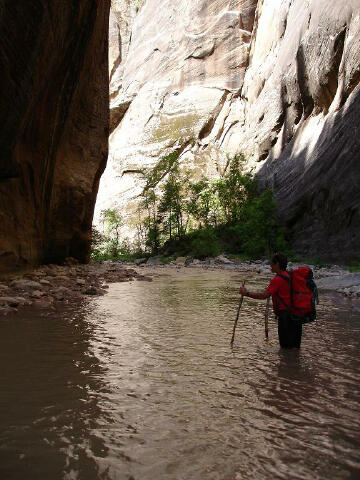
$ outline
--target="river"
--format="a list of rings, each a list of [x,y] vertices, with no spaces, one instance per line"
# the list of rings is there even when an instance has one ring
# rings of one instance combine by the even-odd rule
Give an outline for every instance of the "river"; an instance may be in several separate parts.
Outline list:
[[[264,303],[245,298],[236,333],[234,349],[229,346],[239,298],[237,291],[242,275],[233,272],[189,269],[169,270],[170,274],[157,276],[152,283],[142,282],[111,284],[107,296],[88,299],[48,314],[29,312],[0,320],[0,480],[94,480],[181,480],[360,479],[360,313],[336,298],[322,296],[317,323],[304,327],[302,350],[280,351],[278,344],[275,319],[271,316],[269,342],[264,337]],[[253,276],[249,284],[260,289],[266,279]]]

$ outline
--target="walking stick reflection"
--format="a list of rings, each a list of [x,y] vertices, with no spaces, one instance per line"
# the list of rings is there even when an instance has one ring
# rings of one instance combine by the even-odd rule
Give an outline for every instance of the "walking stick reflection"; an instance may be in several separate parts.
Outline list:
[[[265,312],[265,336],[267,340],[269,338],[268,329],[268,318],[269,314],[270,298],[267,298],[267,300]]]
[[[242,294],[241,296],[238,308],[236,319],[234,324],[232,337],[230,345],[233,346],[233,344],[235,336],[236,327],[238,322],[240,311],[242,304],[244,296]],[[242,283],[242,287],[246,286],[245,285],[245,279]]]

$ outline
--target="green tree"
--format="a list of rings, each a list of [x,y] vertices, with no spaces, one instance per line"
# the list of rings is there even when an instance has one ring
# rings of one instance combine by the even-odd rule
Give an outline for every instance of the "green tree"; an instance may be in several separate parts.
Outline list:
[[[260,196],[249,201],[245,207],[243,221],[240,225],[240,235],[242,239],[243,248],[244,252],[253,257],[265,255],[270,256],[276,250],[287,250],[287,244],[283,229],[279,224],[277,216],[277,204],[272,191],[268,189],[262,192]]]
[[[104,226],[105,233],[107,240],[107,249],[111,255],[115,256],[115,257],[119,255],[121,250],[120,245],[120,230],[124,223],[123,218],[119,210],[115,209],[106,209],[101,211],[101,215],[100,216]]]
[[[244,205],[247,200],[253,198],[256,194],[256,183],[251,172],[243,174],[241,171],[242,164],[244,160],[243,155],[237,155],[229,162],[229,166],[228,170],[222,178],[214,182],[217,192],[222,211],[224,223],[230,224],[234,224],[241,219]]]

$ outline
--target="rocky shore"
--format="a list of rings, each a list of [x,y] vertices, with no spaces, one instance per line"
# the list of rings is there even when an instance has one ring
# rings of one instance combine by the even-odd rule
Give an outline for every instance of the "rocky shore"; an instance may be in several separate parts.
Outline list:
[[[160,257],[152,257],[148,259],[138,259],[133,262],[106,261],[102,263],[94,263],[87,265],[80,265],[69,259],[66,265],[44,265],[30,271],[8,275],[0,280],[0,316],[7,316],[18,312],[28,307],[44,311],[51,310],[65,303],[70,303],[88,296],[105,295],[110,283],[137,281],[152,281],[155,274],[166,269],[182,269],[186,268],[209,269],[222,269],[256,273],[263,276],[271,276],[271,269],[268,261],[241,261],[228,258],[223,255],[214,258],[210,258],[201,261],[187,257],[180,257],[165,265]],[[316,282],[320,291],[327,292],[336,292],[355,301],[360,299],[360,272],[351,274],[348,270],[336,265],[321,267],[314,265],[308,265],[313,269]],[[289,269],[295,269],[299,264],[289,263]]]
[[[48,310],[55,309],[57,305],[72,302],[88,296],[104,295],[107,291],[109,283],[122,282],[127,282],[135,280],[142,281],[152,281],[152,277],[140,274],[132,268],[127,268],[117,262],[106,262],[99,264],[79,265],[69,259],[67,266],[49,265],[41,266],[31,271],[14,274],[3,277],[0,281],[0,316],[16,313],[27,307],[31,307],[41,310]]]

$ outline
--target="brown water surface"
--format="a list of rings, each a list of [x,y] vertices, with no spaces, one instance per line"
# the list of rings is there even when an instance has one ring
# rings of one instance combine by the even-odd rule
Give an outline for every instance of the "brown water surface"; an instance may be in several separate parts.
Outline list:
[[[239,276],[223,271],[195,271],[189,269],[156,278],[153,283],[141,282],[113,284],[105,297],[92,299],[47,316],[32,313],[0,320],[0,480],[115,479],[155,480],[168,479],[184,480],[301,479],[360,479],[359,449],[360,445],[360,358],[360,314],[334,299],[322,298],[318,323],[304,327],[302,351],[279,351],[275,320],[270,320],[270,341],[264,339],[264,303],[244,299],[233,351],[229,346],[238,299]],[[253,279],[258,289],[265,281]]]

